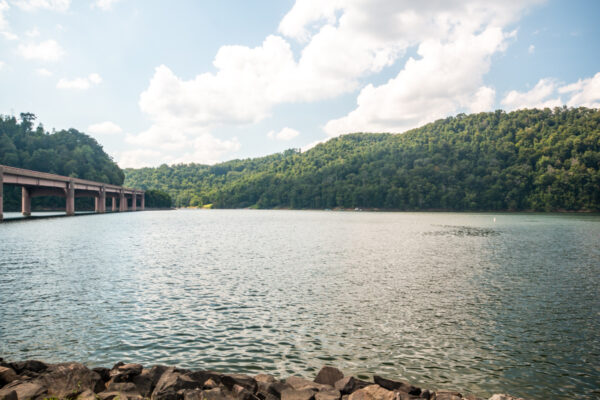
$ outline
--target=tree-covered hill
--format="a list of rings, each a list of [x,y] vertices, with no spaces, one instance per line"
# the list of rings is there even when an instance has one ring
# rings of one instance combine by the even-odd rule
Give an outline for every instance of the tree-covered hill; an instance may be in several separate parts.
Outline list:
[[[123,171],[117,165],[105,152],[95,139],[74,129],[64,130],[53,133],[45,132],[41,124],[33,130],[34,115],[29,113],[22,113],[20,122],[14,117],[0,117],[0,164],[96,181],[119,185],[123,184],[124,178]]]
[[[46,132],[41,124],[34,129],[35,114],[23,113],[19,121],[14,117],[8,117],[0,116],[0,164],[102,182],[120,185],[124,182],[124,173],[118,166],[104,151],[96,140],[74,129],[64,130],[53,133]],[[20,205],[20,187],[6,185],[4,203],[5,210],[18,210]],[[33,208],[63,208],[64,199],[52,197],[33,198]],[[92,199],[76,199],[76,209],[88,209],[94,205]]]
[[[410,210],[541,210],[600,211],[600,114],[598,110],[582,108],[557,108],[540,110],[523,110],[507,113],[500,111],[450,117],[401,134],[376,134],[356,133],[332,139],[303,153],[293,150],[260,158],[230,161],[212,166],[190,164],[126,170],[126,186],[160,189],[170,193],[178,206],[197,206],[209,203],[221,208],[256,207],[261,208],[372,208]]]

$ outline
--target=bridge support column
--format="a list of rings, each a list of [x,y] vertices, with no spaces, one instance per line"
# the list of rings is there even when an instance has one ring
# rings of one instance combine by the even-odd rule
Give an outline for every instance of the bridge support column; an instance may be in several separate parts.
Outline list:
[[[137,193],[135,192],[133,192],[132,197],[132,211],[136,211],[137,209]]]
[[[116,212],[117,210],[116,199],[117,198],[113,196],[112,198],[111,196],[111,210],[112,212]]]
[[[67,184],[66,195],[66,216],[70,216],[75,214],[75,193],[74,184],[72,181]]]
[[[95,212],[98,213],[105,213],[106,209],[106,194],[105,189],[106,188],[102,187],[99,192],[99,194],[95,199]]]
[[[141,210],[144,211],[145,209],[145,193],[142,193],[141,196]]]
[[[31,216],[31,194],[30,189],[26,187],[22,187],[22,214],[27,217]]]
[[[120,192],[119,207],[119,211],[122,212],[127,211],[127,200],[123,191]]]
[[[0,165],[0,222],[2,222],[3,218],[3,169]]]

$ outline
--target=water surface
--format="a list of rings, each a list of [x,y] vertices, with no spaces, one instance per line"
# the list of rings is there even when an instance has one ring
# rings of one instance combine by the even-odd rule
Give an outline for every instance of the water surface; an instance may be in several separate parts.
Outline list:
[[[336,365],[347,373],[367,377],[374,373],[400,378],[428,387],[456,389],[485,396],[502,391],[532,399],[599,397],[600,367],[600,220],[599,216],[573,215],[423,213],[365,213],[353,212],[215,210],[125,213],[15,222],[0,225],[0,356],[12,360],[36,358],[52,362],[74,360],[105,367],[123,361],[253,373],[264,370],[283,377],[292,374],[311,376],[324,364]]]

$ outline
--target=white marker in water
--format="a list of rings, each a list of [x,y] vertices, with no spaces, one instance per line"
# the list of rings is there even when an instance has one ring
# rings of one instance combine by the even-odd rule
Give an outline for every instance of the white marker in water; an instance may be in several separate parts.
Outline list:
[[[494,216],[493,220],[494,224],[496,222],[496,218]]]

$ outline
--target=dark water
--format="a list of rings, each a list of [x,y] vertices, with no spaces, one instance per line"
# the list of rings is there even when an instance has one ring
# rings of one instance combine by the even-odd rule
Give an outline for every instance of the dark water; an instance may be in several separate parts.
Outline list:
[[[312,376],[323,363],[338,366],[349,374],[400,377],[431,388],[450,388],[485,396],[502,391],[532,399],[600,397],[600,217],[572,215],[409,213],[364,213],[289,211],[166,211],[27,221],[0,225],[0,356],[11,360],[36,358],[54,362],[72,360],[108,367],[118,360],[243,372],[267,371],[282,376],[293,374]]]

